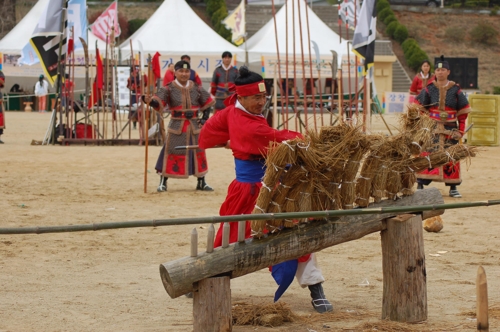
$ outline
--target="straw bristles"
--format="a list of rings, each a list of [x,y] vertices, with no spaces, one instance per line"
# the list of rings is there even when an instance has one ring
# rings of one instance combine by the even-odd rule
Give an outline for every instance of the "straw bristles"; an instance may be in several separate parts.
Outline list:
[[[470,158],[475,156],[478,151],[478,147],[472,147],[465,145],[454,145],[443,151],[439,151],[433,152],[426,157],[419,157],[411,159],[405,161],[405,166],[410,168],[415,172],[420,172],[428,168],[434,168],[442,166],[450,162],[456,162],[463,159],[465,160],[466,164],[470,162]]]
[[[271,145],[266,161],[266,171],[255,209],[253,213],[273,213],[348,209],[368,206],[371,201],[378,202],[385,198],[395,199],[402,195],[412,195],[417,173],[431,167],[436,167],[463,159],[468,163],[477,152],[476,148],[463,145],[454,145],[445,150],[432,152],[426,157],[414,157],[425,150],[429,151],[434,138],[432,131],[436,122],[429,118],[419,107],[411,106],[406,114],[401,117],[402,132],[394,136],[364,135],[360,127],[344,124],[332,127],[323,127],[319,133],[309,131],[305,137],[286,141],[279,145]],[[264,220],[252,222],[252,231],[260,237],[266,228],[271,233],[278,231],[284,227],[294,227],[299,223],[308,221],[304,220]]]
[[[292,322],[300,318],[290,310],[289,305],[283,302],[279,302],[266,304],[249,304],[245,302],[237,302],[232,305],[232,312],[233,324],[236,325],[270,326],[271,327],[279,325],[272,325],[273,321],[275,323]]]

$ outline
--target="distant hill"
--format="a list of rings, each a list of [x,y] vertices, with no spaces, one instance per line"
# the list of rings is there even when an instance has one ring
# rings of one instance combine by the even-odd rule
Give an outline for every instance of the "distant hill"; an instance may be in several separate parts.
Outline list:
[[[405,24],[408,29],[410,37],[415,38],[421,47],[428,55],[431,61],[442,54],[446,57],[478,57],[478,86],[482,93],[488,92],[492,94],[494,86],[500,86],[500,62],[498,57],[500,53],[500,37],[497,37],[497,46],[486,46],[472,41],[470,35],[470,31],[480,23],[486,23],[500,33],[500,15],[491,16],[486,14],[472,14],[466,13],[460,14],[419,12],[405,11],[395,11],[396,16],[401,24]],[[393,49],[396,54],[403,65],[406,65],[402,51],[399,45],[394,45]],[[406,66],[407,72],[413,75],[415,74]]]

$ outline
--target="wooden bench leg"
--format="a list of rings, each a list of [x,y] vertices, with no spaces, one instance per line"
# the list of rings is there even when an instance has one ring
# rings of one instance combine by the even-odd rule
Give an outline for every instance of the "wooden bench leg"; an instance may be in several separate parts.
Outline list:
[[[204,279],[198,282],[193,295],[193,326],[195,332],[228,332],[232,331],[232,316],[230,280],[229,276],[223,276]]]
[[[383,268],[383,298],[382,319],[401,322],[420,322],[427,319],[427,301],[426,274],[422,219],[420,215],[405,214],[394,218],[387,219],[387,229],[381,232]]]

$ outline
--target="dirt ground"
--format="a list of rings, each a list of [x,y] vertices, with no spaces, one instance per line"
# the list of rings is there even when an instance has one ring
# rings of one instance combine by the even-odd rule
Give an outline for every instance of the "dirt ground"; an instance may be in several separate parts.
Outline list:
[[[192,331],[192,300],[185,297],[171,299],[163,287],[159,273],[159,264],[189,256],[192,225],[33,235],[0,235],[0,331]],[[0,227],[27,227],[207,216],[217,215],[228,185],[234,177],[234,163],[229,150],[213,149],[207,151],[210,170],[206,181],[215,188],[215,192],[196,192],[196,179],[169,180],[168,193],[156,193],[157,177],[153,168],[160,146],[150,146],[148,162],[148,194],[143,193],[144,148],[137,146],[30,146],[31,139],[41,140],[47,129],[50,114],[7,112],[7,125],[0,150],[2,157],[0,172]],[[417,325],[400,325],[380,321],[382,302],[382,272],[380,234],[372,234],[356,241],[329,248],[317,254],[326,280],[324,284],[325,292],[336,309],[332,314],[320,315],[313,312],[308,291],[294,283],[281,299],[302,319],[276,328],[235,326],[234,331],[473,331],[476,327],[475,314],[475,282],[478,265],[485,267],[488,279],[490,308],[490,330],[496,330],[500,322],[500,239],[499,206],[448,210],[444,215],[445,227],[440,233],[424,233],[427,271],[428,303],[428,321]],[[432,184],[442,191],[446,203],[500,199],[498,180],[499,147],[486,147],[463,175],[462,199],[450,199],[443,184]],[[265,269],[231,281],[232,300],[250,303],[271,303],[276,286],[269,272]],[[207,225],[196,225],[200,238],[200,249],[206,246]],[[373,131],[383,131],[383,124],[379,117],[373,117]],[[386,116],[389,123],[396,123],[395,116]]]

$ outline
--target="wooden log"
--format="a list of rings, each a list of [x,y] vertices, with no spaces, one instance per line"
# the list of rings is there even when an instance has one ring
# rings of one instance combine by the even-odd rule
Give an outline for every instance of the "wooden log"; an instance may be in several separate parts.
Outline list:
[[[194,292],[193,301],[193,330],[197,332],[228,332],[232,331],[232,321],[230,280],[229,276],[218,277],[203,279],[197,283],[197,291]]]
[[[479,266],[478,268],[476,282],[476,295],[477,311],[476,315],[477,319],[477,331],[489,331],[488,310],[488,304],[487,281],[485,271],[483,267]]]
[[[394,213],[379,213],[371,215],[348,216],[335,219],[316,221],[293,228],[284,230],[278,234],[265,237],[261,239],[248,239],[242,243],[236,243],[224,248],[216,248],[213,253],[202,253],[195,258],[187,257],[161,264],[160,269],[160,275],[164,286],[168,294],[174,298],[193,291],[193,283],[200,280],[225,273],[229,273],[231,278],[236,278],[284,261],[292,259],[342,243],[358,239],[368,234],[380,231],[385,229],[385,219],[393,217]],[[438,189],[433,188],[416,191],[414,195],[405,197],[396,201],[383,200],[371,207],[404,206],[443,204],[444,200]],[[443,214],[442,210],[432,211],[436,215]]]
[[[244,242],[245,240],[245,234],[246,222],[244,221],[240,221],[238,224],[238,242]]]
[[[387,319],[392,321],[416,323],[427,319],[427,298],[426,277],[425,258],[423,236],[422,219],[420,215],[405,214],[397,217],[388,219],[386,229],[381,232],[383,276],[383,292],[382,319]]]

